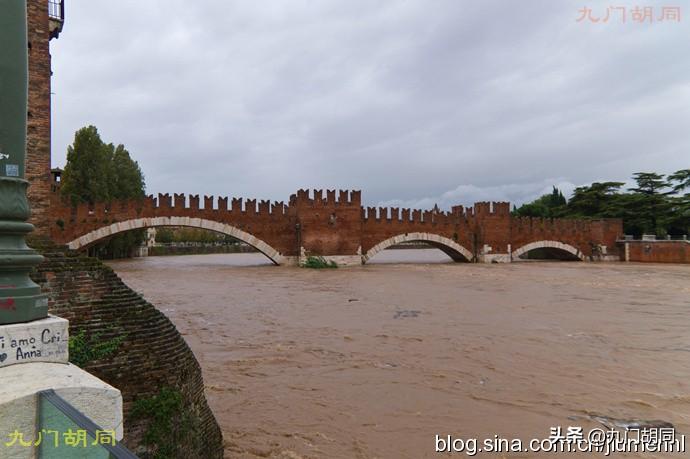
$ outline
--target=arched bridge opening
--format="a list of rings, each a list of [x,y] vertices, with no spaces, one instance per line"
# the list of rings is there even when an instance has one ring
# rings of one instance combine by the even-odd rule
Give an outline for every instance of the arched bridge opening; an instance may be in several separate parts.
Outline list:
[[[104,241],[117,234],[138,229],[161,227],[191,227],[216,232],[230,236],[253,247],[264,255],[276,265],[281,265],[287,263],[287,258],[264,241],[234,226],[224,223],[199,218],[171,216],[173,217],[166,217],[137,218],[114,223],[89,232],[71,241],[67,244],[70,249],[77,250],[84,250],[97,243]]]
[[[467,249],[453,240],[436,234],[428,233],[406,233],[391,237],[375,245],[362,255],[362,263],[365,264],[382,251],[407,243],[421,243],[440,250],[448,256],[452,261],[459,262],[471,262],[474,258],[473,254]]]
[[[581,261],[585,260],[584,254],[577,248],[569,244],[558,241],[547,240],[543,240],[526,244],[517,249],[512,252],[511,257],[513,261],[530,260],[549,260],[572,261]]]

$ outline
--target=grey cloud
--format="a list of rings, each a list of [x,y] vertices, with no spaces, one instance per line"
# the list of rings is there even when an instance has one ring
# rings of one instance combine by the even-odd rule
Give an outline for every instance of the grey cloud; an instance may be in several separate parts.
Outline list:
[[[603,179],[626,180],[636,170],[674,171],[690,164],[690,45],[686,18],[679,24],[587,24],[575,22],[582,5],[571,2],[362,1],[135,1],[95,1],[70,3],[65,31],[52,45],[54,76],[54,162],[60,165],[76,128],[95,123],[106,140],[125,144],[141,163],[150,191],[252,196],[282,200],[299,187],[360,188],[367,203],[469,204],[473,199],[524,202],[559,184],[565,188]],[[686,16],[690,2],[680,2]]]
[[[519,205],[530,200],[534,197],[543,195],[551,192],[554,185],[567,196],[571,195],[576,185],[561,178],[549,178],[536,183],[522,184],[513,183],[494,186],[478,187],[474,185],[461,185],[452,190],[444,192],[439,195],[410,200],[392,200],[379,202],[378,206],[424,209],[430,209],[437,205],[441,210],[449,211],[452,206],[459,205],[470,207],[476,202],[489,201],[507,201]]]

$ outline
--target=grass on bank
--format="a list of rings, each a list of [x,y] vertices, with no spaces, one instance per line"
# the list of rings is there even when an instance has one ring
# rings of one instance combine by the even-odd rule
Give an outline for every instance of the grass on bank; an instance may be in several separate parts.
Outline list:
[[[108,340],[102,340],[100,334],[97,333],[87,338],[85,330],[81,330],[69,337],[68,348],[69,346],[69,358],[70,362],[82,368],[86,366],[89,362],[106,358],[114,354],[120,346],[126,337],[126,335],[117,336]]]
[[[151,396],[136,399],[131,412],[132,419],[147,421],[146,428],[143,437],[143,444],[147,446],[148,451],[140,457],[150,459],[167,459],[175,457],[179,457],[180,447],[186,444],[193,433],[193,428],[191,418],[185,408],[182,393],[177,389],[170,387],[162,387],[158,393]]]
[[[300,265],[305,268],[316,269],[334,269],[339,267],[336,262],[332,260],[330,261],[326,260],[323,256],[310,256]]]

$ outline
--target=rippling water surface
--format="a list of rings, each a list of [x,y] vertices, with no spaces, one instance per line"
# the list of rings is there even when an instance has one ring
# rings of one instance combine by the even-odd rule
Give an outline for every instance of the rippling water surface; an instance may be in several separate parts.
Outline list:
[[[546,438],[552,425],[597,427],[592,415],[620,419],[658,419],[673,423],[680,433],[690,434],[690,266],[536,262],[490,265],[445,263],[448,259],[438,250],[394,250],[381,253],[368,266],[331,270],[313,270],[271,266],[261,254],[233,254],[144,258],[110,263],[129,286],[142,293],[177,325],[202,365],[209,402],[223,430],[227,457],[322,458],[434,458],[434,434],[484,438]]]

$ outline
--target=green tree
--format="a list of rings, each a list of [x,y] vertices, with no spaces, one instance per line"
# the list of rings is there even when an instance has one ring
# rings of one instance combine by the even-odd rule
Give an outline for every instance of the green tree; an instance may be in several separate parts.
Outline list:
[[[62,195],[68,198],[73,204],[106,201],[110,199],[110,166],[109,149],[103,142],[95,126],[89,126],[81,129],[76,132],[73,145],[69,146],[67,152],[67,161],[64,171],[60,188]]]
[[[667,234],[680,235],[690,233],[690,193],[680,194],[690,188],[690,169],[683,169],[667,176],[652,172],[638,172],[633,175],[636,185],[625,192],[621,190],[624,182],[598,182],[576,188],[568,202],[555,188],[551,193],[513,210],[514,215],[541,217],[605,218],[623,218],[625,233],[639,236],[644,233],[652,233],[662,236]]]
[[[667,197],[675,192],[671,190],[669,192],[670,183],[664,179],[664,175],[651,172],[639,172],[632,175],[638,186],[628,189],[633,192],[628,203],[628,208],[633,211],[637,220],[644,231],[662,236],[666,234],[666,229],[670,215],[669,214],[671,203]]]
[[[103,202],[124,199],[139,199],[145,197],[145,183],[143,174],[137,162],[133,160],[123,145],[104,144],[95,126],[89,126],[76,131],[73,145],[68,147],[67,162],[63,175],[61,187],[61,193],[75,204],[84,202],[88,203]]]
[[[513,210],[513,213],[518,216],[523,216],[547,218],[551,218],[559,216],[564,211],[567,201],[561,191],[554,186],[552,191],[550,194],[546,194],[529,203],[524,204],[519,208]]]
[[[76,131],[73,145],[68,147],[67,160],[60,189],[63,196],[74,204],[85,203],[108,202],[113,200],[142,199],[145,195],[145,183],[143,174],[137,162],[133,160],[123,145],[114,146],[103,142],[96,127],[88,126]],[[96,255],[103,257],[117,257],[128,256],[132,249],[141,244],[145,237],[145,230],[137,230],[115,236],[105,243],[95,248]]]
[[[622,182],[595,182],[588,186],[577,187],[568,203],[568,208],[564,215],[572,217],[614,217],[619,213],[618,204],[619,190],[625,184]]]
[[[670,186],[669,182],[664,179],[664,175],[662,174],[646,172],[639,172],[632,175],[638,185],[636,187],[628,189],[631,191],[648,195],[665,195],[672,194],[672,191],[662,192],[662,191]]]
[[[668,176],[668,178],[671,183],[675,183],[674,187],[673,185],[674,192],[678,193],[690,187],[690,169],[683,169],[685,170],[680,170]]]
[[[172,230],[169,228],[162,227],[164,228],[158,228],[156,232],[156,242],[161,243],[169,243],[173,242],[174,234]]]
[[[111,163],[112,169],[111,173],[113,178],[112,184],[111,195],[111,199],[128,199],[135,198],[140,199],[145,197],[145,187],[144,176],[137,162],[131,158],[129,152],[125,149],[124,145],[119,145],[113,150]]]
[[[680,193],[690,188],[690,169],[676,171],[676,172],[668,176],[669,182],[671,182],[673,189],[677,196],[671,197],[671,217],[668,223],[668,230],[669,234],[678,235],[686,234],[690,233],[690,193],[686,193],[680,196]]]

